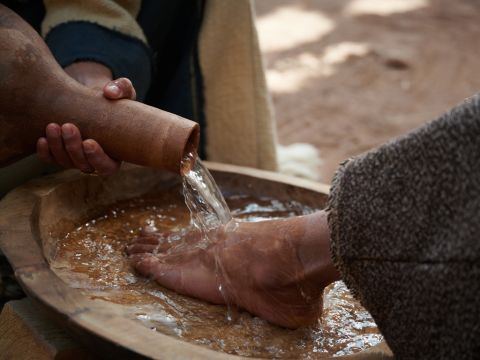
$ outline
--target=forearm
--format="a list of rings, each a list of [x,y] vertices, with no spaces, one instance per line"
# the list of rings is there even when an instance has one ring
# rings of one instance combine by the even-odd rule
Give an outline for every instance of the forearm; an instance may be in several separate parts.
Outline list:
[[[137,91],[139,100],[143,100],[150,85],[152,73],[152,62],[151,53],[142,30],[136,21],[136,17],[140,9],[141,2],[118,2],[110,0],[94,1],[64,1],[51,0],[45,1],[46,13],[42,26],[42,34],[53,55],[62,67],[66,67],[79,61],[90,61],[102,64],[109,68],[113,78],[125,77],[130,79]]]
[[[90,88],[102,90],[105,84],[113,79],[112,71],[106,66],[102,64],[96,62],[88,61],[82,61],[80,62],[76,62],[69,65],[64,69],[66,73],[79,82],[84,85]]]

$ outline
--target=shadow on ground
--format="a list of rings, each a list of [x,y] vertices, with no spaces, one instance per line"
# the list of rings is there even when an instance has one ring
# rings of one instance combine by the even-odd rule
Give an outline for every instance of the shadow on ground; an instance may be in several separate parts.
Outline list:
[[[480,76],[476,76],[479,59],[480,3],[467,0],[451,1],[439,0],[382,0],[382,4],[375,0],[319,0],[315,1],[261,0],[256,2],[260,37],[265,56],[269,86],[272,91],[281,143],[308,142],[318,146],[323,156],[322,180],[328,183],[339,161],[367,150],[428,121],[480,89]]]

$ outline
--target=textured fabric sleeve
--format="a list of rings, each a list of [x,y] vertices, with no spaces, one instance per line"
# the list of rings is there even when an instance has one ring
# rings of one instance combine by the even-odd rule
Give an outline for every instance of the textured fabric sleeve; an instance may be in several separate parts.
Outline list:
[[[400,359],[472,359],[480,355],[480,98],[478,94],[436,120],[375,150],[348,161],[339,169],[334,179],[329,202],[329,221],[332,237],[331,251],[335,263],[347,285],[371,313],[394,353]]]
[[[128,77],[136,88],[138,100],[143,100],[150,85],[152,70],[151,54],[143,32],[135,19],[141,7],[141,1],[129,0],[112,1],[108,0],[75,0],[71,1],[53,0],[45,0],[46,15],[42,23],[42,33],[48,46],[61,66],[65,67],[76,61],[89,60],[101,63],[109,67],[112,71],[114,78]]]

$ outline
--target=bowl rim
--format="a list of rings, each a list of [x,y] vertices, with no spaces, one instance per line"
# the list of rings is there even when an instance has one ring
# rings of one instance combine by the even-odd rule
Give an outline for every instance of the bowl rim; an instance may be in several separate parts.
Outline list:
[[[75,336],[86,346],[108,356],[117,357],[164,359],[184,358],[199,359],[237,359],[242,357],[213,350],[158,332],[153,332],[136,321],[126,318],[106,304],[91,301],[78,289],[71,287],[62,280],[51,270],[40,246],[41,241],[38,227],[39,201],[57,187],[67,182],[81,181],[90,176],[74,170],[69,170],[33,180],[9,192],[0,202],[0,247],[8,259],[20,284],[29,298],[44,311],[59,325]],[[245,167],[205,161],[206,166],[215,173],[231,173],[293,186],[316,192],[328,196],[329,185],[272,172]],[[385,342],[355,354],[334,358],[338,359],[354,359],[361,355],[361,359],[383,359],[390,354]],[[126,163],[120,171],[121,175],[140,167]]]

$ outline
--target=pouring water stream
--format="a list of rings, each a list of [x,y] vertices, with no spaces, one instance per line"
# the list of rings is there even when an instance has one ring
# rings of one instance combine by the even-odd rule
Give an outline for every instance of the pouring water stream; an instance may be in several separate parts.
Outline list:
[[[185,202],[190,212],[191,216],[192,225],[198,229],[202,235],[201,240],[198,246],[207,246],[215,242],[215,239],[211,238],[212,230],[223,228],[226,231],[234,231],[235,225],[231,212],[218,186],[209,171],[195,153],[189,153],[183,158],[181,166],[183,193]],[[226,296],[224,287],[222,285],[224,281],[221,270],[222,264],[217,252],[215,253],[216,275],[219,290],[225,300],[227,307],[227,320],[232,321],[232,310]]]

